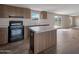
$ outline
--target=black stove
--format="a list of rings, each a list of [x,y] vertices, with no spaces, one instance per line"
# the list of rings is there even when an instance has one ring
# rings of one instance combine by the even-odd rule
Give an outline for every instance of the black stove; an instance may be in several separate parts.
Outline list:
[[[24,30],[23,21],[11,21],[9,22],[8,33],[8,39],[9,37],[8,42],[13,42],[21,40],[25,39],[24,38]]]

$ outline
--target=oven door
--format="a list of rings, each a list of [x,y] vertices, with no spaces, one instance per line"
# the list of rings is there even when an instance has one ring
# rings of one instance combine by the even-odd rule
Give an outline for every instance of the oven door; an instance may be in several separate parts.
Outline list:
[[[19,28],[20,29],[11,29],[10,33],[11,31],[10,39],[12,42],[15,41],[22,40],[23,38],[23,30]]]

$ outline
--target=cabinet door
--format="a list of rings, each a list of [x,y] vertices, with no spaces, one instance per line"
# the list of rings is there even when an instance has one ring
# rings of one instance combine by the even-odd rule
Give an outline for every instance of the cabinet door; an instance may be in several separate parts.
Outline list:
[[[24,8],[21,10],[23,11],[22,14],[24,17],[24,18],[28,18],[26,16],[27,12],[26,14],[26,9]]]
[[[3,5],[0,5],[0,18],[3,18],[4,14],[2,13],[4,12],[3,9]]]
[[[45,50],[54,46],[55,48],[56,46],[56,39],[57,41],[56,37],[57,35],[56,34],[56,30],[52,30],[54,31],[50,31],[39,33],[35,33],[34,36],[34,52],[37,53],[41,52]]]
[[[56,47],[57,43],[57,30],[53,30],[52,32],[51,30],[51,42],[49,42],[53,45],[51,46],[55,45]]]
[[[9,16],[15,16],[16,11],[15,13],[15,7],[11,6],[5,6],[4,9],[4,13],[6,18],[9,18]]]
[[[15,8],[15,16],[20,16],[20,8],[16,7]]]
[[[25,9],[24,10],[24,17],[27,18],[31,18],[31,10],[27,8]]]
[[[0,5],[0,18],[4,18],[7,17],[6,15],[7,11],[6,13],[7,10],[5,5]]]
[[[34,41],[34,49],[35,53],[37,53],[41,52],[50,47],[49,44],[50,44],[49,40],[50,42],[50,32],[45,32],[41,33],[35,34]]]
[[[40,34],[35,34],[34,37],[34,53],[38,53],[44,50],[45,44],[44,39],[44,37],[43,32],[41,36],[41,32]]]
[[[9,43],[8,42],[8,29],[6,28],[0,28],[0,45],[3,44]]]
[[[16,11],[15,16],[23,16],[22,13],[22,8],[16,7],[15,8],[15,13]]]

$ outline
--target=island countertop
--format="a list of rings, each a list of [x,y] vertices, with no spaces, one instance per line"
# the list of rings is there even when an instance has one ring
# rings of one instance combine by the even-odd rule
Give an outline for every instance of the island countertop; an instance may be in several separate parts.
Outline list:
[[[39,53],[46,50],[47,49],[53,46],[56,48],[57,45],[56,41],[57,43],[57,30],[58,28],[51,26],[37,26],[33,27],[29,27],[30,31],[30,49],[33,53],[37,54],[35,53]]]
[[[48,31],[55,30],[59,29],[59,27],[55,28],[57,27],[49,26],[38,26],[34,27],[29,27],[29,29],[36,33],[39,33]]]

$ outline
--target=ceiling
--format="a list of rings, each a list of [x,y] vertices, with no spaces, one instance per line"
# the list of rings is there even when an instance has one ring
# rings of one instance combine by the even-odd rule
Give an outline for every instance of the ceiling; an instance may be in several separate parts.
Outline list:
[[[30,8],[34,10],[43,11],[48,11],[54,13],[66,15],[77,16],[79,16],[79,4],[9,4],[7,5],[15,6],[19,7]]]

